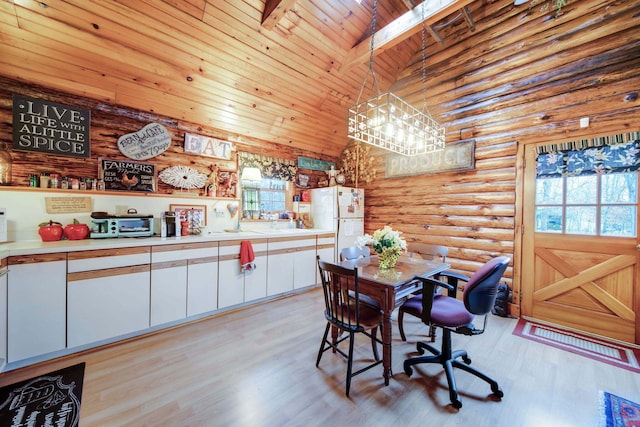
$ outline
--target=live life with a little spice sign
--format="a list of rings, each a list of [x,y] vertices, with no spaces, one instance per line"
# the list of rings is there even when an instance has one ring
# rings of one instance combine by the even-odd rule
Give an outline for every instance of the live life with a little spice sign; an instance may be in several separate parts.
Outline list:
[[[13,94],[13,149],[18,150],[39,152],[73,157],[90,158],[90,111],[76,108],[40,99],[36,99],[15,94]]]

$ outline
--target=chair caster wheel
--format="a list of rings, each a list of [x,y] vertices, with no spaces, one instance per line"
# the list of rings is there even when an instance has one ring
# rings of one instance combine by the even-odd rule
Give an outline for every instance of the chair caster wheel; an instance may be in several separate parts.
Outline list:
[[[406,375],[410,377],[412,375],[413,371],[413,370],[410,365],[404,364],[404,371]]]
[[[492,391],[494,396],[498,398],[502,398],[504,395],[503,391],[498,387],[496,386],[497,387],[492,387]]]
[[[451,402],[453,407],[457,409],[460,409],[462,407],[462,403],[461,401],[456,399],[457,400],[455,400]]]

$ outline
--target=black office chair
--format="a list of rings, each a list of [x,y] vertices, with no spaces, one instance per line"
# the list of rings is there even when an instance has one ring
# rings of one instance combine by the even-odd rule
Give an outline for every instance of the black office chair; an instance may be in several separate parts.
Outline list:
[[[382,314],[380,310],[365,304],[360,304],[357,268],[350,269],[334,264],[322,261],[318,255],[318,262],[323,288],[325,304],[325,316],[327,323],[316,361],[317,368],[324,352],[330,349],[347,358],[346,395],[349,396],[351,378],[373,367],[382,363],[377,350],[377,343],[383,344],[377,337],[377,330],[382,321]],[[356,333],[361,333],[370,337],[375,361],[352,373],[354,341]],[[334,326],[340,334],[343,330],[346,334],[340,337],[328,337],[330,328]],[[348,354],[339,348],[339,344],[348,339],[349,343]],[[351,298],[348,292],[352,292]]]
[[[429,260],[436,260],[444,263],[448,254],[448,248],[444,246],[419,243],[412,242],[408,244],[408,248],[409,256]],[[422,295],[421,293],[408,300],[399,307],[398,316],[398,324],[401,340],[406,341],[404,329],[404,317],[405,313],[416,317],[421,318],[422,310]],[[435,327],[431,327],[429,333],[433,343],[435,340]],[[433,277],[438,280],[441,275],[437,275]]]
[[[420,354],[424,354],[424,350],[428,350],[432,355],[411,358],[404,361],[404,371],[410,377],[413,372],[413,365],[424,363],[437,363],[442,365],[445,371],[449,388],[450,400],[455,408],[462,408],[462,403],[458,397],[453,368],[459,368],[472,374],[489,383],[494,396],[500,398],[504,395],[497,382],[479,371],[469,366],[471,360],[464,349],[452,351],[451,332],[467,335],[477,335],[483,333],[486,326],[488,313],[490,313],[495,301],[498,285],[510,261],[509,257],[501,256],[489,261],[468,279],[463,295],[462,301],[456,298],[457,285],[460,275],[450,275],[445,271],[441,276],[448,276],[453,279],[448,283],[443,282],[432,279],[423,279],[422,320],[426,325],[442,328],[443,332],[441,349],[439,350],[423,342],[417,342],[417,349]],[[472,323],[475,315],[484,317],[484,322],[481,329],[476,328]],[[434,292],[436,285],[447,289],[449,295],[442,295]],[[462,358],[462,362],[457,358]]]

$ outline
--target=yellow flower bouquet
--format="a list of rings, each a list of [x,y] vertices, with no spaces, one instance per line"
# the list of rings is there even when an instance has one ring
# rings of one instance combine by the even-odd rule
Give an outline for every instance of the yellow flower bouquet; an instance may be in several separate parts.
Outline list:
[[[389,226],[384,227],[375,231],[372,235],[366,234],[357,238],[357,244],[361,246],[369,245],[379,256],[379,264],[381,269],[389,269],[395,267],[399,256],[407,248],[405,239],[401,236],[402,232],[394,230]]]

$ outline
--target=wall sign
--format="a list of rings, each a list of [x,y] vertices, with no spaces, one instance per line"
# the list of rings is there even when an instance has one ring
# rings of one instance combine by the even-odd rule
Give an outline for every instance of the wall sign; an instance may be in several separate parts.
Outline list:
[[[162,125],[158,123],[152,123],[145,126],[137,132],[126,134],[120,137],[117,142],[120,152],[129,158],[136,160],[145,160],[157,156],[167,150],[171,144],[171,136],[167,129]]]
[[[156,188],[156,173],[154,164],[126,161],[102,159],[100,159],[100,177],[105,181],[105,190],[116,190],[137,191],[154,192]]]
[[[45,204],[46,212],[50,214],[71,213],[91,212],[92,208],[91,197],[45,197]]]
[[[448,144],[445,145],[445,149],[437,152],[424,154],[418,156],[386,155],[386,178],[417,175],[430,173],[445,172],[459,170],[467,170],[475,168],[475,140],[471,139]]]
[[[13,149],[16,150],[46,153],[64,156],[90,158],[90,111],[72,107],[61,104],[14,94],[13,99]]]
[[[335,169],[336,165],[335,162],[331,162],[315,159],[304,157],[298,157],[298,168],[311,170],[328,171],[332,165]]]
[[[233,152],[234,148],[231,142],[194,134],[185,133],[185,142],[184,147],[185,153],[194,154],[221,159],[230,160]]]

